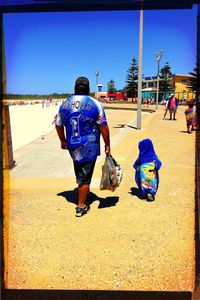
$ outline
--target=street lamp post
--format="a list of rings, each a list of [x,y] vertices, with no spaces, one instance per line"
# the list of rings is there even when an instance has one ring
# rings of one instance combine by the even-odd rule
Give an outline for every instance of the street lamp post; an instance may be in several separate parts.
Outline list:
[[[156,110],[158,109],[158,105],[159,91],[159,81],[160,65],[160,61],[162,57],[162,55],[164,51],[165,50],[161,50],[158,52],[156,52],[156,59],[158,64],[157,73],[157,83],[156,98]]]
[[[99,70],[97,70],[95,71],[96,79],[96,97],[98,101],[98,82]]]
[[[142,60],[143,42],[143,11],[141,8],[140,13],[140,22],[139,39],[139,56],[138,73],[138,91],[137,108],[137,129],[140,130],[141,128],[142,119],[141,115],[141,111],[142,93]]]

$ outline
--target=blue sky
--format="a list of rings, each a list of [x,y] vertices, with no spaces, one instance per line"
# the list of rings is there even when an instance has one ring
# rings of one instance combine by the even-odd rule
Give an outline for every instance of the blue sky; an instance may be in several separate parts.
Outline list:
[[[37,94],[54,93],[73,93],[74,82],[77,77],[82,76],[88,77],[90,81],[91,91],[95,91],[96,80],[95,75],[95,70],[99,69],[99,83],[103,83],[103,90],[107,90],[107,84],[110,79],[114,79],[116,88],[121,90],[125,85],[125,78],[133,56],[138,60],[139,30],[139,11],[112,11],[110,12],[86,12],[32,13],[16,13],[4,14],[4,31],[6,66],[7,93]],[[197,8],[195,4],[191,10],[166,10],[144,11],[143,52],[143,66],[142,73],[146,76],[155,76],[157,72],[157,64],[154,53],[161,49],[165,50],[160,64],[161,68],[169,61],[173,73],[182,74],[187,74],[194,69],[196,60],[196,26]]]

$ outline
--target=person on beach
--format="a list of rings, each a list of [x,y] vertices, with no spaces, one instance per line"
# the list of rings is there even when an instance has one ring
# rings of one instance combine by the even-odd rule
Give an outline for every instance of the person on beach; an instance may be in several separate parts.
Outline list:
[[[168,110],[168,105],[169,99],[168,99],[165,104],[165,110],[163,119],[165,119],[166,116],[169,109]]]
[[[196,124],[196,116],[194,108],[194,104],[193,103],[189,103],[187,108],[184,113],[185,113],[186,121],[187,133],[189,133],[190,134],[193,129],[194,131]]]
[[[146,199],[149,201],[153,201],[155,200],[155,196],[157,192],[159,184],[159,175],[158,171],[161,167],[162,164],[155,152],[153,144],[151,140],[147,138],[139,142],[138,149],[139,147],[139,155],[137,159],[133,165],[133,167],[135,170],[135,180],[139,189],[142,198]]]
[[[110,135],[105,112],[102,104],[95,99],[89,96],[90,87],[89,86],[89,80],[85,77],[78,77],[75,83],[74,94],[62,103],[57,114],[55,123],[58,136],[60,140],[62,149],[68,149],[73,161],[75,174],[78,187],[78,204],[76,208],[75,216],[80,217],[86,214],[90,207],[85,203],[90,189],[90,185],[97,156],[100,156],[100,135],[102,135],[105,145],[105,154],[111,154],[110,143]]]
[[[176,120],[176,114],[178,105],[178,101],[175,97],[174,94],[171,94],[169,98],[168,105],[167,107],[169,111],[170,115],[170,120],[172,120],[172,116],[173,116],[173,120]]]

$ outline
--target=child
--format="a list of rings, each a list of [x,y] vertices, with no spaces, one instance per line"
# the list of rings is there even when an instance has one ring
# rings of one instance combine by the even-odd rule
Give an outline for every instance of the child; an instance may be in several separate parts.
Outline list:
[[[195,126],[196,121],[194,107],[193,108],[193,103],[190,103],[189,102],[188,107],[185,111],[186,121],[187,131],[190,135],[192,129],[193,131]]]
[[[155,195],[156,195],[159,183],[159,176],[158,171],[160,168],[162,164],[155,152],[154,149],[152,141],[149,139],[145,139],[141,141],[140,141],[138,146],[139,150],[139,155],[133,166],[136,170],[135,177],[136,182],[140,191],[142,197],[148,199],[146,200],[152,201],[155,199]]]
[[[165,104],[165,110],[163,119],[165,119],[166,116],[169,109],[168,110],[168,105],[169,99],[168,99]]]

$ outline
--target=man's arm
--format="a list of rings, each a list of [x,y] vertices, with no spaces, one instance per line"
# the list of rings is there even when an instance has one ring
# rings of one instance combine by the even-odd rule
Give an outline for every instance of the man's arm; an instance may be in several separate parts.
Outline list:
[[[60,140],[61,144],[61,148],[63,149],[67,149],[67,145],[64,131],[64,126],[60,126],[56,125],[56,128],[57,134]]]
[[[105,145],[105,152],[106,154],[110,154],[111,153],[110,144],[110,136],[109,129],[108,125],[100,125],[99,128],[100,128],[100,132],[102,135]]]

